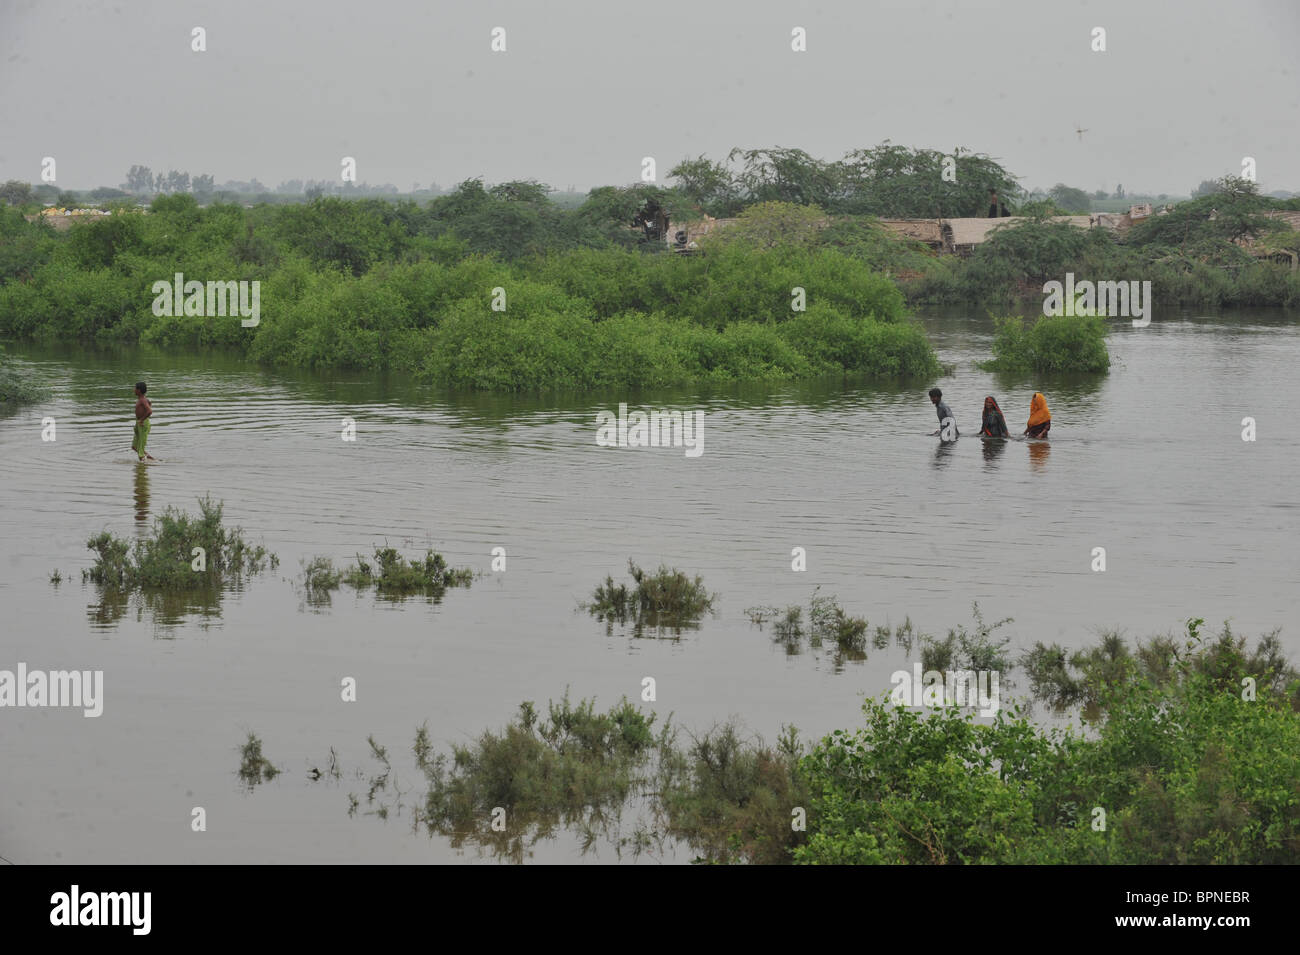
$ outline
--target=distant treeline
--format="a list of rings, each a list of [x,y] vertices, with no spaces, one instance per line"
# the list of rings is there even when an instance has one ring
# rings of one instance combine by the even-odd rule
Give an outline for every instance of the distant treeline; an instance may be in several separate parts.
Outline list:
[[[430,201],[323,198],[287,205],[200,204],[190,193],[158,196],[146,214],[130,201],[111,207],[114,214],[58,233],[14,208],[0,209],[0,335],[84,341],[233,346],[261,360],[294,365],[401,369],[459,388],[522,389],[790,378],[857,372],[884,376],[931,375],[938,366],[920,331],[905,319],[904,302],[1000,304],[1041,293],[1042,284],[1073,272],[1078,279],[1151,281],[1156,306],[1300,305],[1300,234],[1263,212],[1300,207],[1300,201],[1262,197],[1253,183],[1223,179],[1219,190],[1150,217],[1123,235],[1050,221],[1061,210],[1050,201],[1020,201],[1022,220],[996,231],[967,258],[941,255],[883,229],[873,215],[980,214],[989,187],[1014,196],[1014,179],[985,156],[956,157],[957,183],[943,179],[944,155],[884,145],[834,164],[812,163],[797,149],[742,152],[738,168],[697,158],[670,170],[679,186],[598,187],[571,208],[552,200],[548,186],[528,179],[489,186],[473,179]],[[179,272],[197,281],[261,281],[261,324],[247,330],[228,317],[155,317],[151,287]],[[705,238],[696,255],[672,254],[662,227],[706,214],[736,213],[736,221]]]

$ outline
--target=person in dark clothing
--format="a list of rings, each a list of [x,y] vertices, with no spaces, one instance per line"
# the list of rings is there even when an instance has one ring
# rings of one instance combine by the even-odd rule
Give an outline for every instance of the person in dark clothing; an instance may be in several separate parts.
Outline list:
[[[984,403],[982,422],[981,435],[996,438],[1007,438],[1010,433],[1004,417],[994,397],[987,396]]]
[[[955,420],[947,404],[942,399],[941,389],[933,388],[928,393],[932,402],[936,407],[937,414],[940,424],[940,429],[930,434],[939,436],[948,423],[952,423],[952,437],[960,435],[955,426]]]
[[[999,200],[996,190],[991,189],[989,193],[989,206],[987,218],[1007,217],[1011,215],[1010,211],[1005,204]]]

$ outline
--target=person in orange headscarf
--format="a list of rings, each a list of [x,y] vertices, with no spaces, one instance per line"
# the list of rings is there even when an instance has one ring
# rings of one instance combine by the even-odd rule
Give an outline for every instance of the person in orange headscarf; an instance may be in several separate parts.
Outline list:
[[[1031,402],[1030,414],[1024,434],[1032,438],[1046,438],[1051,425],[1051,417],[1044,396],[1040,393],[1034,393]]]

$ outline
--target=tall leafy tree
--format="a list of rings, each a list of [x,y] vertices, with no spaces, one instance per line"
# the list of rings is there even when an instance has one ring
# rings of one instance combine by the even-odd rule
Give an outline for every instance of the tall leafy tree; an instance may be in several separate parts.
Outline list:
[[[16,180],[7,180],[0,188],[0,198],[10,205],[19,206],[32,201],[33,196],[30,184]]]
[[[1086,213],[1091,211],[1091,200],[1084,190],[1067,186],[1059,182],[1049,192],[1050,197],[1060,208],[1075,213]]]
[[[146,194],[154,191],[154,178],[151,168],[137,164],[132,166],[128,172],[125,187],[130,192],[137,194]]]
[[[1006,204],[1020,195],[1021,191],[1013,176],[992,158],[958,147],[950,154],[928,149],[913,149],[886,141],[876,147],[851,151],[838,163],[842,190],[837,202],[830,206],[831,212],[875,215],[888,218],[980,217],[986,214],[989,203],[989,190],[997,190],[1001,203]]]
[[[683,160],[669,171],[669,177],[677,180],[681,192],[691,199],[704,213],[716,217],[729,217],[735,215],[743,205],[736,178],[726,165],[707,159],[702,155],[694,159]]]
[[[799,148],[772,147],[744,150],[737,147],[728,154],[728,162],[741,161],[742,165],[734,179],[748,203],[775,201],[824,206],[832,203],[840,191],[839,171],[835,164],[818,161]]]

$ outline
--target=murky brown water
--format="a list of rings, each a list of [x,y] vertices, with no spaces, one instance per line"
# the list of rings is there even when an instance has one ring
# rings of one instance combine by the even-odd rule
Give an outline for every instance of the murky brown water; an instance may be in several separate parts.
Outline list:
[[[567,400],[430,396],[406,384],[267,372],[232,360],[9,349],[53,379],[55,400],[0,419],[0,668],[103,669],[106,701],[98,720],[69,709],[3,709],[0,721],[0,854],[19,863],[436,861],[461,858],[441,840],[409,834],[409,821],[347,818],[347,794],[361,783],[310,784],[304,774],[335,745],[346,767],[366,765],[368,733],[402,754],[424,720],[441,748],[504,723],[521,700],[594,695],[603,707],[657,679],[657,710],[700,730],[733,714],[770,739],[785,722],[813,735],[857,723],[861,696],[889,690],[889,673],[911,662],[892,647],[837,672],[830,655],[789,657],[743,615],[749,605],[804,603],[817,585],[873,624],[910,618],[928,633],[968,620],[974,599],[1025,648],[1038,639],[1079,646],[1110,625],[1144,637],[1198,615],[1253,636],[1279,626],[1290,655],[1300,657],[1297,603],[1300,441],[1293,420],[1300,403],[1300,324],[1280,313],[1252,312],[1209,318],[1163,314],[1146,330],[1115,323],[1112,373],[1103,379],[998,381],[970,364],[988,355],[989,323],[953,313],[924,318],[933,342],[957,372],[939,382],[964,432],[974,434],[984,394],[995,393],[1014,430],[1022,429],[1032,391],[1044,390],[1054,416],[1051,445],[985,444],[970,436],[944,448],[926,434],[937,426],[924,389],[811,386],[583,397]],[[88,536],[104,528],[131,535],[169,504],[192,510],[204,492],[225,501],[226,516],[281,556],[281,568],[207,610],[168,621],[131,605],[117,620],[80,581]],[[387,542],[412,556],[432,546],[454,563],[489,571],[492,547],[505,547],[509,566],[433,604],[338,592],[329,610],[313,613],[292,584],[302,558],[327,554],[339,561]],[[623,575],[628,557],[698,573],[721,595],[718,614],[678,640],[630,639],[574,610],[606,574]],[[705,454],[692,460],[679,449],[597,448],[595,411],[634,407],[706,410]],[[130,460],[132,384],[145,377],[157,410],[149,448],[163,463],[143,470]],[[245,731],[254,730],[285,775],[247,796],[234,776]],[[538,847],[537,860],[576,859],[575,842]],[[190,832],[191,807],[207,809],[208,832]],[[808,549],[808,572],[790,571],[792,547]],[[342,677],[358,680],[358,702],[340,701]],[[1107,548],[1108,572],[1089,570],[1095,546]],[[57,441],[41,442],[41,417],[57,419]],[[1242,442],[1241,419],[1256,417],[1259,440]],[[357,442],[340,441],[342,417],[356,419]],[[56,589],[47,580],[55,567],[73,578]],[[402,786],[418,782],[398,765]]]

